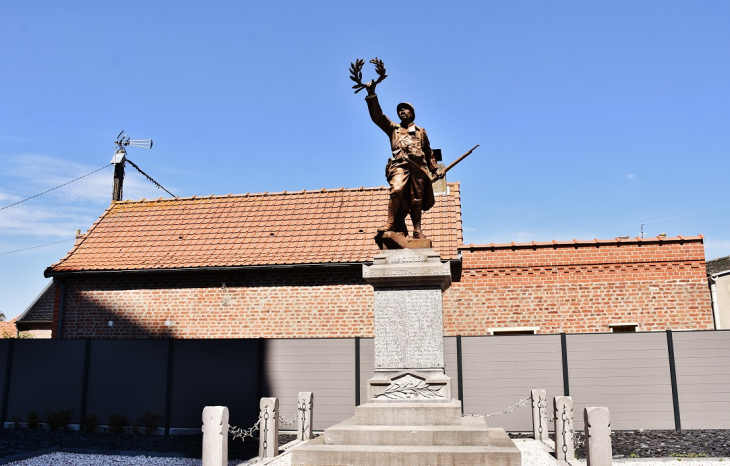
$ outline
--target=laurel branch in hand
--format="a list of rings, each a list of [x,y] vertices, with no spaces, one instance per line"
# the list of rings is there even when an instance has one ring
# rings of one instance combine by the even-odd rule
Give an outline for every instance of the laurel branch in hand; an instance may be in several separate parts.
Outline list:
[[[355,89],[356,94],[367,87],[367,85],[362,83],[362,68],[365,62],[364,59],[356,59],[355,63],[351,63],[350,70],[350,79],[356,83],[352,88]],[[387,76],[385,67],[382,60],[375,58],[370,60],[370,63],[374,64],[379,78],[375,81],[370,81],[368,84],[376,85],[384,80]]]

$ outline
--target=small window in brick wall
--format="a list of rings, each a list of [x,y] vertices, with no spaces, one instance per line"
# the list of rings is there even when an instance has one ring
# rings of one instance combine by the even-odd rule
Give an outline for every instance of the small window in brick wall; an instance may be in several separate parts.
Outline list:
[[[638,324],[630,323],[632,324],[625,324],[610,324],[609,326],[613,333],[635,333],[637,330]]]
[[[507,327],[503,328],[494,328],[488,329],[492,335],[529,335],[536,334],[540,327]]]

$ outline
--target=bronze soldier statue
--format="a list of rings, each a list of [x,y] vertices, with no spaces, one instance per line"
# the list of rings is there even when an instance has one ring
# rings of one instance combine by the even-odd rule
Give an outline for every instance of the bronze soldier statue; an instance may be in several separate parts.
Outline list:
[[[386,75],[381,60],[372,60],[380,77],[377,81],[371,81],[363,85],[357,80],[353,79],[357,84],[354,88],[367,89],[368,94],[365,98],[372,121],[386,133],[390,139],[392,155],[387,163],[385,173],[390,186],[390,194],[388,206],[388,217],[385,225],[378,229],[379,234],[386,232],[400,232],[407,236],[408,232],[405,222],[405,217],[410,214],[413,225],[413,239],[426,239],[421,226],[422,211],[428,211],[435,203],[432,182],[442,176],[439,170],[425,129],[414,125],[415,111],[411,103],[403,102],[397,105],[397,113],[401,123],[394,123],[383,113],[375,93],[376,86]],[[355,68],[354,76],[358,77],[359,68]],[[362,62],[358,60],[357,64],[361,68]]]

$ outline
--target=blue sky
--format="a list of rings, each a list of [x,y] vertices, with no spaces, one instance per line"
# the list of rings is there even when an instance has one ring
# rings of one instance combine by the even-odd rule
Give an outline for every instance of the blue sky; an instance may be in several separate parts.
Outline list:
[[[216,2],[2,2],[0,14],[0,208],[106,165],[113,154],[113,139],[123,129],[133,138],[153,138],[153,150],[129,149],[129,158],[173,193],[182,196],[384,185],[383,168],[389,152],[387,138],[369,121],[362,93],[353,96],[347,68],[357,58],[383,58],[389,76],[377,89],[386,113],[395,116],[394,105],[405,100],[415,104],[417,119],[448,162],[478,143],[481,148],[448,175],[449,181],[461,181],[465,243],[608,238],[639,235],[642,222],[646,236],[705,234],[707,259],[730,255],[730,198],[727,190],[730,171],[730,52],[730,2],[675,0],[598,2],[561,1],[469,2],[240,1]],[[78,182],[0,212],[0,310],[10,317],[20,314],[44,286],[43,270],[69,251],[76,228],[86,231],[109,204],[113,171],[109,167]],[[124,198],[135,199],[167,196],[128,167]],[[12,253],[8,252],[64,240],[68,242]],[[363,72],[368,79],[376,75],[368,63]]]

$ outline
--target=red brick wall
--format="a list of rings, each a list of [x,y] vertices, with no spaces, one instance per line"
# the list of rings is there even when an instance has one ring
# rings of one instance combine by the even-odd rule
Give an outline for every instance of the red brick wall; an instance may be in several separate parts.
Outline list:
[[[265,337],[284,338],[373,336],[372,304],[372,288],[362,280],[360,266],[347,269],[338,268],[313,272],[276,271],[217,273],[184,272],[152,275],[136,275],[116,274],[93,277],[66,277],[62,329],[64,338],[219,338],[246,338]],[[176,323],[171,327],[164,326],[167,319]],[[227,295],[229,304],[222,304]],[[225,281],[226,291],[221,288]]]
[[[460,282],[453,284],[444,297],[445,335],[484,335],[490,328],[511,327],[539,327],[539,333],[576,332],[610,332],[609,323],[640,323],[639,331],[674,329],[711,329],[713,325],[704,261],[704,247],[701,240],[686,241],[605,243],[525,247],[480,247],[463,249],[463,268]]]
[[[710,329],[713,324],[705,273],[703,243],[697,241],[619,244],[587,244],[525,247],[463,248],[462,272],[444,296],[445,335],[483,335],[493,327],[539,327],[539,333],[608,331],[611,323],[640,323],[639,330],[688,329]],[[373,289],[362,280],[360,267],[312,270],[308,272],[286,270],[219,273],[194,271],[159,274],[119,274],[63,277],[65,291],[62,321],[64,338],[162,338],[347,337],[373,335]],[[164,325],[167,320],[175,322],[171,328]]]

